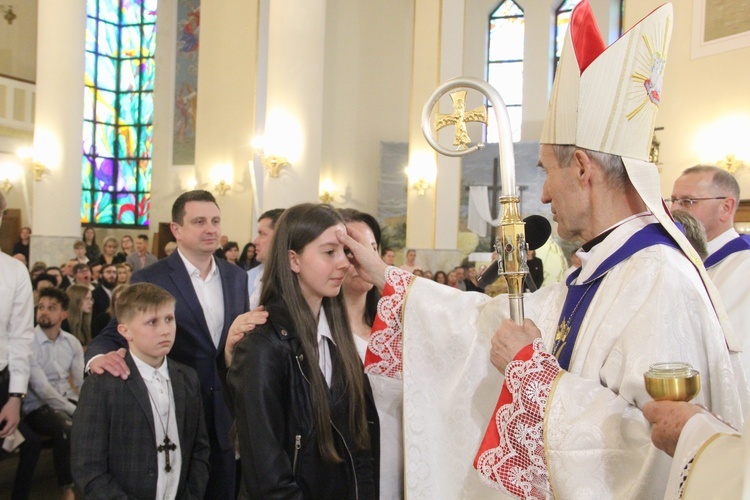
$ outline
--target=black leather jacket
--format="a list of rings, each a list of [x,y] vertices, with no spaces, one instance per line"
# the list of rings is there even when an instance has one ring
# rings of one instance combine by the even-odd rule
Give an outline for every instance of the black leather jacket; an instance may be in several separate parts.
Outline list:
[[[311,371],[320,377],[319,365],[306,360],[283,304],[270,304],[268,323],[260,326],[238,344],[227,377],[227,383],[233,397],[242,464],[241,498],[267,499],[374,499],[378,497],[376,473],[378,460],[373,461],[373,450],[357,450],[350,437],[348,422],[348,401],[341,382],[337,383],[336,370],[336,348],[332,349],[334,375],[329,395],[333,436],[343,463],[333,464],[325,462],[320,455],[317,442],[317,432],[311,405],[311,388],[309,382]],[[367,417],[370,422],[371,442],[379,443],[377,415],[369,392]],[[365,376],[366,391],[370,387]]]

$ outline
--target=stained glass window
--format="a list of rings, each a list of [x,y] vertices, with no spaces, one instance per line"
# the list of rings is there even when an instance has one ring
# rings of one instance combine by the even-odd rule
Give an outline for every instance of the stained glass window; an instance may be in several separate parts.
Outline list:
[[[489,20],[488,82],[497,89],[507,106],[511,124],[513,140],[518,142],[521,137],[522,105],[523,95],[523,63],[525,23],[523,10],[512,0],[503,0],[492,13]],[[497,124],[494,117],[494,112],[490,112],[487,133],[487,141],[497,141]]]
[[[152,162],[152,140],[154,107],[153,94],[155,67],[154,59],[157,0],[87,0],[83,142],[81,223],[89,225],[143,227],[149,225],[149,220]]]

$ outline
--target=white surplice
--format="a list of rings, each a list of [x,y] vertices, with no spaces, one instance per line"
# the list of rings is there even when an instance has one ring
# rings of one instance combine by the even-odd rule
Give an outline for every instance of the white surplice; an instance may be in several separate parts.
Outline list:
[[[643,249],[608,272],[589,307],[578,334],[569,370],[561,372],[554,383],[532,389],[547,395],[542,409],[543,429],[538,444],[543,447],[550,483],[542,486],[559,498],[659,498],[664,494],[671,459],[651,445],[650,428],[639,407],[651,399],[644,387],[643,374],[653,362],[685,361],[701,372],[703,389],[695,400],[734,422],[742,422],[740,392],[730,357],[719,323],[696,270],[680,251],[662,244]],[[497,402],[504,378],[490,363],[490,341],[501,320],[508,317],[507,295],[491,299],[483,294],[457,291],[425,279],[407,277],[390,267],[385,275],[397,293],[381,302],[379,315],[388,316],[387,308],[394,309],[389,330],[403,329],[403,358],[406,495],[412,498],[502,498],[502,494],[484,485],[471,465]],[[525,296],[526,315],[541,329],[546,350],[550,353],[567,290],[564,282]],[[649,216],[630,219],[589,252],[577,282],[585,280],[599,265],[637,231],[656,220]],[[399,346],[375,346],[375,332],[370,345],[387,358]]]
[[[741,341],[743,349],[741,357],[746,375],[750,370],[750,251],[746,250],[737,252],[731,254],[715,265],[707,268],[707,272],[720,294],[723,303],[735,332]],[[708,242],[708,250],[710,256],[739,235],[734,229],[730,229]]]

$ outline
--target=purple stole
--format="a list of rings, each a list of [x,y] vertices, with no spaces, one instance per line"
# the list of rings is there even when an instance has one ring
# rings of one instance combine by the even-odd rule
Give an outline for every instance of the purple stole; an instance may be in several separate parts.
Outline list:
[[[719,263],[731,254],[741,251],[750,250],[750,238],[744,235],[740,235],[727,243],[718,250],[706,258],[704,265],[707,269]]]
[[[573,285],[573,282],[581,272],[580,268],[571,274],[566,281],[568,291],[558,324],[553,351],[562,369],[568,370],[577,335],[587,310],[593,299],[607,272],[620,263],[644,248],[659,244],[667,245],[679,249],[678,245],[660,224],[654,223],[643,228],[634,234],[616,251],[601,263],[592,276],[582,283]]]

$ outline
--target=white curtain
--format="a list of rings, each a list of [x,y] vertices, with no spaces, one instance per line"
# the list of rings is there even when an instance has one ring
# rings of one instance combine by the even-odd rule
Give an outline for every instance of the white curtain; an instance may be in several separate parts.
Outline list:
[[[499,214],[497,219],[492,219],[490,210],[487,186],[470,186],[468,206],[468,228],[479,236],[484,238],[487,234],[487,223],[492,224],[494,226],[498,226],[502,218],[502,213]]]

